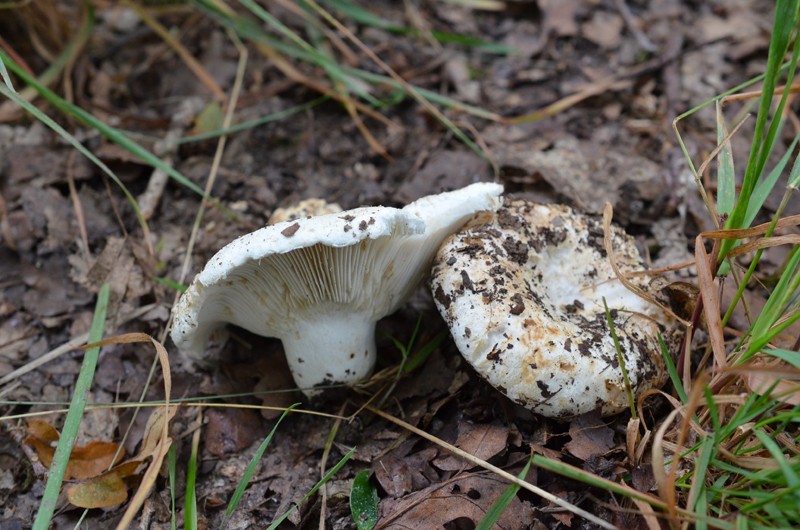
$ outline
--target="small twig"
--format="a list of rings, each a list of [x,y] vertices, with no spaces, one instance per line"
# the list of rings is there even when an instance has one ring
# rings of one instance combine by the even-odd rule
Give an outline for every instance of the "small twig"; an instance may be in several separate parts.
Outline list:
[[[72,150],[68,157],[66,172],[72,202],[75,209],[75,214],[78,224],[83,246],[83,252],[87,267],[91,268],[93,261],[89,246],[87,228],[86,230],[85,218],[81,202],[77,192],[74,180],[74,167],[76,151]]]
[[[624,0],[616,0],[616,7],[626,24],[629,30],[641,48],[648,52],[653,53],[657,52],[658,48],[642,31],[638,26],[632,13]]]

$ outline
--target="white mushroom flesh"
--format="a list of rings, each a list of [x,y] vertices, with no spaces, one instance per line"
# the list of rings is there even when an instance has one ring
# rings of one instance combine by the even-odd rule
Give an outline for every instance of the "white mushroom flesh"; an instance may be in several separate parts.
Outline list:
[[[487,381],[514,401],[548,417],[569,417],[600,408],[603,414],[617,413],[629,406],[622,373],[603,304],[604,296],[610,309],[634,395],[664,384],[666,375],[657,336],[660,331],[670,342],[675,323],[660,307],[629,291],[616,277],[603,246],[603,226],[597,218],[573,213],[567,206],[539,205],[524,201],[508,201],[498,212],[480,214],[441,246],[436,258],[431,280],[435,303],[450,327],[455,342],[462,354]],[[623,274],[644,269],[633,239],[618,228],[612,228],[615,257]],[[630,277],[641,290],[650,291],[647,276]]]

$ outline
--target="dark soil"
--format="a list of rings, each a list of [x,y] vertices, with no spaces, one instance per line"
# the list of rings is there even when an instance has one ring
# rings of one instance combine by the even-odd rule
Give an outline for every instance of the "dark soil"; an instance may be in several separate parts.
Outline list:
[[[347,26],[407,81],[509,118],[535,112],[576,93],[586,95],[538,120],[511,126],[447,108],[442,111],[486,150],[493,164],[475,154],[409,97],[396,97],[384,86],[369,87],[372,97],[395,102],[380,110],[395,126],[359,115],[387,155],[376,153],[342,104],[332,101],[229,136],[211,195],[225,208],[209,207],[203,217],[185,284],[229,240],[264,225],[274,208],[317,196],[346,208],[364,205],[402,205],[419,197],[479,181],[496,180],[517,197],[568,204],[595,214],[611,201],[616,221],[637,237],[655,267],[692,259],[689,241],[711,225],[670,125],[677,115],[763,71],[771,28],[772,2],[510,1],[499,11],[477,11],[439,0],[428,2],[360,2],[374,13],[406,28],[420,23],[423,37],[402,36],[346,21]],[[36,97],[33,101],[79,138],[148,208],[151,241],[147,242],[121,189],[55,134],[5,100],[0,111],[0,378],[87,332],[100,285],[111,284],[110,334],[138,331],[162,338],[176,291],[158,278],[177,282],[200,200],[197,194],[174,181],[146,200],[152,168]],[[321,493],[300,505],[280,528],[353,528],[348,499],[353,476],[368,468],[380,495],[380,528],[473,528],[507,485],[503,480],[364,410],[348,421],[294,413],[280,427],[228,528],[262,528],[295,505],[352,446],[358,451]],[[626,415],[558,422],[539,417],[510,402],[474,374],[448,338],[419,369],[402,378],[382,407],[385,411],[517,475],[533,451],[617,481],[632,475],[634,486],[648,492],[653,486],[647,460],[632,463],[625,449]],[[128,10],[95,1],[97,22],[85,47],[52,89],[108,123],[128,131],[202,189],[212,166],[215,139],[169,147],[151,139],[186,136],[203,129],[192,121],[215,97],[173,49]],[[196,420],[202,419],[197,489],[199,528],[216,528],[250,457],[275,423],[275,414],[225,406],[199,409],[188,405],[178,410],[172,426],[178,464],[176,504],[182,525],[187,464]],[[286,406],[303,398],[299,393],[252,394],[291,387],[279,342],[234,330],[234,338],[211,356],[219,363],[207,370],[186,364],[168,338],[174,399],[241,394],[213,402]],[[1,12],[0,47],[16,53],[34,72],[41,73],[70,37],[81,13],[68,2],[36,2]],[[27,421],[10,418],[0,424],[0,528],[27,528],[36,514],[46,478],[32,448],[24,443]],[[238,56],[235,46],[215,21],[179,3],[147,11],[176,35],[227,95],[232,91]],[[3,383],[4,416],[51,410],[69,402],[84,352],[71,348],[46,364]],[[312,101],[321,94],[288,77],[249,42],[249,58],[235,119],[241,122]],[[140,398],[153,363],[152,347],[129,343],[103,348],[89,402],[135,402]],[[409,305],[379,323],[379,370],[396,367],[402,358],[389,337],[406,342],[421,321],[415,352],[446,330],[424,285]],[[622,528],[646,527],[629,502],[539,469],[530,471],[526,480]],[[78,444],[99,440],[123,443],[129,455],[138,453],[149,409],[112,408],[87,411]],[[523,490],[500,519],[500,528],[588,528],[594,525]],[[714,110],[711,105],[680,124],[696,166],[716,145]],[[138,528],[170,528],[170,488],[164,473],[143,508]],[[352,390],[304,406],[331,414],[353,415],[379,384],[360,392]],[[435,44],[423,35],[427,29],[468,35],[514,48],[513,54],[494,53],[468,46]],[[89,511],[83,528],[112,528],[124,512],[125,505]],[[327,49],[341,61],[375,73],[381,70],[354,47],[351,59],[332,46]],[[63,501],[53,527],[72,528],[82,512]],[[289,59],[297,70],[320,86],[330,83],[323,70]],[[272,7],[274,15],[304,36],[307,26],[285,8]],[[163,385],[157,375],[144,395],[147,400],[163,398]],[[651,428],[663,412],[654,400],[645,419]],[[737,153],[747,153],[747,131],[733,141]],[[322,460],[327,438],[338,427],[329,455]],[[64,414],[42,417],[60,429]],[[48,13],[49,4],[66,4]]]

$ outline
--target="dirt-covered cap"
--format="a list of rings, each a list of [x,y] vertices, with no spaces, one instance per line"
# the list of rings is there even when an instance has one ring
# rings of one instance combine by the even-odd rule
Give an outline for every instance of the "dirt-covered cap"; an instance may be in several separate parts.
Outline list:
[[[657,336],[660,331],[668,337],[674,321],[660,308],[630,291],[616,278],[603,245],[603,226],[595,217],[576,214],[567,206],[539,204],[518,200],[508,202],[496,212],[480,214],[443,244],[435,259],[431,282],[435,303],[449,325],[455,342],[463,355],[488,382],[515,401],[540,414],[552,417],[567,417],[599,409],[605,414],[617,413],[628,406],[623,376],[603,304],[604,296],[611,313],[635,396],[664,382],[666,375]],[[623,274],[644,268],[633,239],[618,228],[613,228],[613,245],[617,262]],[[629,280],[648,292],[649,278],[640,276]]]

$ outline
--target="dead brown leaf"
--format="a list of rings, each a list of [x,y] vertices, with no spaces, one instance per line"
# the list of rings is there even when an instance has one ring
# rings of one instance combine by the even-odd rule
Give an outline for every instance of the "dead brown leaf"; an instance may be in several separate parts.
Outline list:
[[[574,418],[570,424],[569,433],[572,439],[564,446],[569,453],[585,461],[594,456],[601,456],[607,453],[614,447],[613,430],[605,424],[597,410]]]
[[[115,506],[120,504],[127,500],[130,480],[125,480],[132,478],[141,464],[142,460],[134,460],[122,464],[107,472],[76,484],[69,485],[66,489],[67,500],[75,506],[82,508],[101,508]]]
[[[477,474],[472,474],[434,485],[400,499],[386,499],[380,503],[381,516],[376,527],[380,529],[435,528],[448,528],[448,524],[458,519],[467,524],[471,523],[472,527],[485,517],[486,512],[507,487],[507,482],[491,473],[482,472]],[[532,508],[518,498],[514,498],[502,515],[495,528],[508,529],[526,529],[533,518]]]
[[[105,471],[124,456],[124,449],[120,448],[118,444],[111,442],[93,441],[85,445],[75,447],[72,452],[64,475],[65,479],[85,479],[98,476]],[[60,437],[58,431],[44,420],[29,420],[28,425],[28,436],[24,442],[33,448],[43,465],[48,468],[51,466],[55,449],[54,445]]]
[[[207,421],[204,436],[204,446],[211,454],[221,457],[228,454],[237,453],[248,447],[261,437],[261,418],[254,410],[235,408],[209,409],[205,414]]]
[[[110,442],[94,441],[84,446],[76,447],[72,452],[70,456],[70,460],[65,474],[65,478],[85,479],[97,476],[107,470],[115,463],[120,461],[123,458],[125,450],[116,443]]]
[[[749,367],[746,375],[745,380],[752,393],[764,394],[769,392],[770,396],[777,400],[792,406],[800,405],[800,372],[784,361],[768,362],[761,360]]]
[[[462,421],[458,427],[458,437],[454,445],[480,459],[488,460],[507,448],[509,430],[506,426],[494,424],[474,424]],[[472,466],[459,456],[449,454],[433,461],[434,465],[440,469],[448,471],[457,471]]]
[[[393,497],[401,497],[407,493],[425,488],[438,479],[438,474],[430,464],[438,454],[438,449],[430,447],[409,455],[406,454],[414,444],[415,440],[409,440],[384,457],[376,460],[373,464],[373,468],[376,478],[387,493]]]

